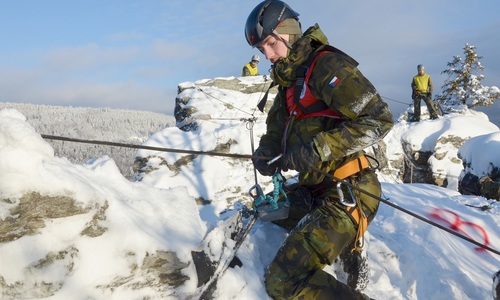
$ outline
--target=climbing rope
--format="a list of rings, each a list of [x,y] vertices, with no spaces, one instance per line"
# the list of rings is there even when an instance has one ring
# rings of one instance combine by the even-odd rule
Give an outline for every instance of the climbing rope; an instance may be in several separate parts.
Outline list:
[[[187,154],[204,155],[222,157],[228,157],[238,159],[259,159],[268,160],[271,158],[244,154],[239,154],[223,153],[211,151],[204,151],[188,150],[169,148],[146,146],[121,143],[92,140],[87,140],[57,136],[42,134],[42,138],[47,139],[82,143],[103,145],[129,148],[150,150],[162,152],[182,153]],[[335,181],[340,181],[347,186],[383,203],[393,208],[401,211],[411,216],[460,238],[482,248],[500,256],[500,251],[484,245],[470,238],[443,226],[389,201],[357,187],[352,185],[348,181],[342,180],[334,176],[315,167],[312,167],[313,170]]]

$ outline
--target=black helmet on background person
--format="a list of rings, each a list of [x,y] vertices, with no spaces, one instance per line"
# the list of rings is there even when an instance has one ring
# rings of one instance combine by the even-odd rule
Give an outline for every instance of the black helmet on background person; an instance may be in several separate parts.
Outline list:
[[[285,19],[292,18],[298,19],[299,14],[290,8],[287,4],[282,1],[276,0],[266,0],[257,5],[252,11],[248,17],[245,27],[245,37],[250,46],[255,47],[268,36],[273,33],[278,25]]]

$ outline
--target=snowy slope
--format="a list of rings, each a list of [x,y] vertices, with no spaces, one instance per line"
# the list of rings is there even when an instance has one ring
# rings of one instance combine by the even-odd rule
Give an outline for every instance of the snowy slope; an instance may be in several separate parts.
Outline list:
[[[181,262],[190,263],[190,251],[195,249],[206,234],[231,213],[222,213],[229,203],[237,207],[248,203],[247,191],[255,182],[249,161],[203,156],[199,156],[173,170],[160,163],[173,165],[180,155],[139,151],[139,155],[158,155],[150,163],[157,170],[143,176],[140,182],[131,182],[122,177],[111,158],[102,157],[81,165],[72,164],[65,158],[54,157],[52,149],[16,110],[1,110],[0,118],[0,230],[15,216],[15,209],[25,192],[34,191],[47,195],[66,195],[74,198],[79,205],[89,208],[88,213],[62,218],[48,218],[38,233],[0,244],[0,299],[34,298],[38,299],[183,299],[196,290],[196,273],[191,263],[181,273],[191,278],[176,289],[160,282],[157,277],[141,268],[146,258],[157,251],[175,251]],[[477,250],[475,245],[385,204],[381,204],[380,210],[368,233],[368,255],[370,259],[370,282],[364,293],[376,299],[491,299],[492,275],[500,269],[500,255],[487,251]],[[500,247],[500,204],[480,197],[463,196],[452,190],[424,184],[398,184],[384,176],[383,195],[388,201],[447,227],[450,221],[463,234],[498,251]],[[237,141],[230,146],[230,153],[250,154],[251,145],[246,122],[215,120],[225,118],[242,118],[234,109],[223,110],[217,100],[207,100],[207,93],[226,103],[246,103],[237,107],[250,113],[260,97],[260,93],[250,95],[206,87],[197,95],[199,103],[210,102],[199,114],[210,114],[212,119],[200,122],[200,130],[189,134],[176,128],[168,128],[151,137],[147,145],[182,149],[209,150],[232,139]],[[269,299],[263,290],[264,268],[272,259],[286,235],[281,228],[258,220],[237,254],[244,266],[229,269],[220,279],[215,299]],[[92,209],[106,204],[106,219],[98,222],[109,229],[100,236],[92,238],[81,234],[81,229],[93,219]],[[78,249],[62,260],[44,265],[40,263],[50,253],[58,253],[66,249]],[[263,116],[256,113],[255,142],[263,131]],[[434,122],[435,126],[444,126],[454,119],[445,118]],[[196,204],[199,197],[213,202],[205,205]],[[258,181],[267,187],[266,180],[260,176]],[[396,149],[399,145],[391,144],[387,149]],[[477,209],[487,204],[488,210]],[[51,284],[52,288],[48,293],[46,286]],[[472,147],[471,151],[482,152]]]

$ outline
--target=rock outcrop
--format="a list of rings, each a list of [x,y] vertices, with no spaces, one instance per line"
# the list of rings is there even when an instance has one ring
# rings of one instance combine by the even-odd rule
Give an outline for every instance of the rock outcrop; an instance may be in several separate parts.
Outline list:
[[[464,110],[459,113],[449,114],[444,116],[437,120],[430,120],[426,119],[416,123],[407,123],[405,113],[401,116],[391,132],[386,137],[384,141],[389,142],[393,145],[400,144],[401,148],[393,149],[387,149],[388,168],[382,171],[383,173],[399,179],[402,183],[426,183],[457,190],[459,179],[464,169],[464,163],[458,153],[460,148],[466,141],[475,136],[499,131],[497,126],[489,122],[487,117],[482,113],[469,110]]]
[[[255,76],[253,77],[241,77],[219,78],[208,80],[181,83],[178,87],[178,95],[175,100],[175,109],[174,114],[177,125],[181,130],[188,131],[196,130],[198,126],[197,120],[208,120],[212,117],[205,111],[200,111],[198,107],[194,106],[192,102],[193,92],[199,91],[206,97],[208,101],[218,101],[217,96],[210,93],[216,88],[222,92],[225,90],[238,92],[244,94],[252,94],[263,95],[269,90],[270,98],[272,100],[272,95],[277,94],[277,86],[269,89],[271,81],[266,76]],[[238,107],[226,102],[227,109],[238,109]],[[268,101],[265,109],[268,109],[273,101]],[[211,92],[204,91],[204,87],[210,87]]]

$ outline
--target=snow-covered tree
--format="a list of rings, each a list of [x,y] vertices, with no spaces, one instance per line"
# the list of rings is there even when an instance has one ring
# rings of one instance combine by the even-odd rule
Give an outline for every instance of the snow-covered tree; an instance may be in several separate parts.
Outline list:
[[[500,100],[500,89],[495,86],[490,87],[481,85],[484,76],[480,74],[484,68],[480,61],[482,57],[476,54],[476,46],[465,44],[464,50],[465,58],[458,56],[454,56],[452,61],[447,63],[448,68],[440,73],[449,75],[442,87],[442,94],[437,96],[436,99],[441,104],[442,108],[449,110],[455,107],[469,108],[479,106],[491,106],[495,100]]]

